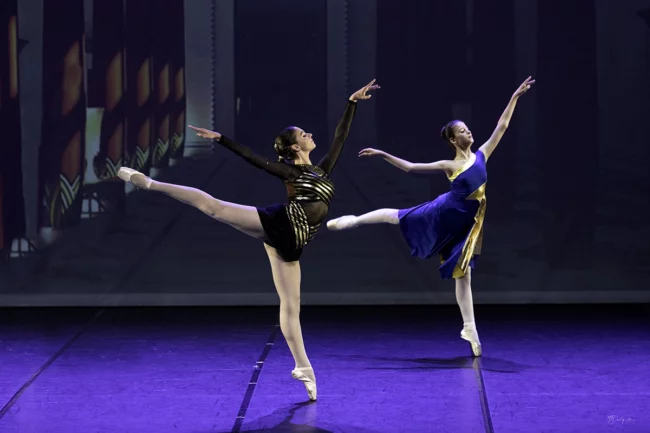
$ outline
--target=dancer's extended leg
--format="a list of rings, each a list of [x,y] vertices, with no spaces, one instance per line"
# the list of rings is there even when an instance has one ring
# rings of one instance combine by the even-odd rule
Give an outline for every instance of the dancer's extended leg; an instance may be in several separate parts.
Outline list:
[[[127,168],[121,168],[118,173],[119,177],[126,181],[130,181],[139,188],[163,193],[177,200],[194,207],[213,218],[227,224],[248,235],[261,240],[266,240],[266,235],[261,223],[257,209],[251,206],[246,206],[219,200],[204,192],[195,188],[166,183],[155,181],[141,173]]]
[[[377,210],[358,216],[349,215],[340,217],[327,222],[327,228],[330,230],[343,230],[357,227],[361,225],[376,224],[399,224],[398,210],[385,208]]]
[[[286,262],[273,247],[265,244],[265,248],[269,257],[276,289],[280,298],[280,324],[282,332],[295,361],[295,368],[292,372],[292,376],[304,383],[311,400],[316,400],[317,395],[315,375],[305,349],[302,334],[300,322],[300,293],[301,273],[299,261]]]

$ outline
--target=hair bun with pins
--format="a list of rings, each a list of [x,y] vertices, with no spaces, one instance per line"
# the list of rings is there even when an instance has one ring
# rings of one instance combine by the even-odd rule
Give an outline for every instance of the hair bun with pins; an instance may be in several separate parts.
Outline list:
[[[296,157],[295,153],[291,147],[295,142],[295,127],[290,127],[283,129],[275,139],[274,142],[274,149],[278,155],[278,161],[286,163],[292,163]]]

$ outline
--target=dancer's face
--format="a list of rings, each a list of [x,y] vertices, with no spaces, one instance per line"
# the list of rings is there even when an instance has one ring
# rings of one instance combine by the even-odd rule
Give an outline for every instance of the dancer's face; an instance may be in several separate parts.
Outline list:
[[[311,133],[308,133],[303,130],[299,128],[296,128],[295,133],[295,138],[296,142],[294,145],[294,150],[297,152],[301,151],[308,153],[313,150],[316,146]]]
[[[466,149],[470,148],[474,141],[472,134],[470,130],[464,122],[457,122],[452,128],[453,132],[453,136],[450,140],[454,145],[461,149]]]

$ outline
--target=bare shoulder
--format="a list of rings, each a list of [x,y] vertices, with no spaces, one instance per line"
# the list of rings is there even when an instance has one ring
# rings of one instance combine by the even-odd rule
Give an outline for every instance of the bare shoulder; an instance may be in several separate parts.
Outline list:
[[[431,164],[437,169],[443,171],[448,176],[454,173],[460,166],[457,161],[451,160],[440,160]]]
[[[466,161],[464,160],[449,160],[448,159],[447,164],[448,162],[446,171],[449,176],[453,175],[455,173],[459,170],[465,165]]]

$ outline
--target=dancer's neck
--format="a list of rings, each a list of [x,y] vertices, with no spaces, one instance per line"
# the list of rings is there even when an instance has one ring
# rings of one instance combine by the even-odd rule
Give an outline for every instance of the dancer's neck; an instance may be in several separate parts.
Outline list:
[[[297,165],[312,165],[312,164],[308,155],[304,156],[299,154],[297,158],[294,160],[294,164]]]
[[[456,153],[455,160],[458,161],[468,160],[472,153],[470,148],[463,150],[456,148]]]

